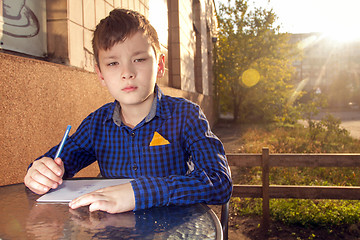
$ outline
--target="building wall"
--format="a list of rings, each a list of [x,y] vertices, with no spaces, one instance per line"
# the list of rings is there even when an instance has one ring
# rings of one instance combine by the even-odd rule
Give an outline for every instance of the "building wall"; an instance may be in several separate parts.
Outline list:
[[[1,129],[0,136],[0,153],[2,157],[0,164],[0,169],[6,169],[6,174],[0,174],[0,185],[22,182],[28,165],[36,158],[60,141],[67,125],[73,125],[71,133],[75,131],[82,120],[90,113],[106,103],[113,100],[107,90],[100,85],[94,72],[94,64],[91,45],[92,32],[97,22],[104,17],[115,7],[132,8],[148,16],[160,35],[162,51],[166,56],[168,69],[165,78],[160,79],[158,83],[165,94],[189,99],[201,106],[212,125],[216,119],[216,114],[213,110],[213,102],[207,78],[202,79],[204,88],[202,93],[196,92],[194,81],[194,54],[195,48],[193,36],[191,1],[163,0],[113,0],[47,0],[47,47],[48,54],[47,61],[0,50],[0,95],[1,99],[0,118]],[[207,2],[201,0],[202,4],[201,19],[207,19],[207,23],[201,27],[210,26],[209,22],[214,21],[214,16],[208,16]],[[96,176],[99,171],[95,164],[80,172],[77,176]],[[203,76],[208,76],[208,63],[203,64]],[[210,49],[207,45],[202,50],[202,56],[208,55]],[[169,9],[169,3],[178,3],[175,13],[173,8]],[[170,19],[177,19],[178,26],[170,25]],[[156,12],[163,14],[163,18],[156,18]],[[174,79],[178,80],[180,84],[176,86]],[[173,42],[175,35],[180,37]],[[164,30],[164,24],[170,31]],[[204,36],[202,44],[207,42]],[[213,7],[213,1],[208,1]],[[206,31],[201,33],[206,35]]]
[[[170,58],[169,69],[170,86],[189,92],[195,92],[206,95],[211,95],[212,78],[209,78],[209,71],[213,71],[208,67],[212,61],[212,54],[213,45],[212,41],[208,41],[209,37],[215,36],[217,23],[216,18],[215,6],[213,1],[206,0],[202,1],[196,0],[169,0],[168,5],[170,14],[169,23],[169,54]],[[195,73],[198,69],[195,64],[197,44],[196,46],[197,35],[193,25],[199,33],[201,47],[200,51],[201,65],[201,74]],[[196,23],[194,15],[199,10],[200,23]],[[197,75],[201,76],[200,83],[201,87],[196,86]],[[193,4],[194,1],[199,2],[195,7]]]
[[[0,176],[0,185],[21,182],[24,176],[28,165],[36,158],[44,153],[51,147],[59,143],[68,124],[73,126],[71,133],[73,133],[84,118],[89,114],[105,103],[113,100],[106,90],[100,83],[94,73],[67,66],[6,54],[0,52],[0,94],[1,98],[0,113],[0,124],[1,128],[0,137],[0,150],[1,156],[0,167],[3,171]]]

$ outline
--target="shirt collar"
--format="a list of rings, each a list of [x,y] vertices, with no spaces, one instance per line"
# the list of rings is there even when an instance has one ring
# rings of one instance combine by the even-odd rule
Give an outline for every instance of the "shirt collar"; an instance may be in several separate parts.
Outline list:
[[[158,103],[156,107],[156,116],[160,117],[161,118],[166,119],[171,117],[171,105],[169,102],[169,98],[166,97],[158,86],[156,85],[155,89]]]
[[[154,97],[152,105],[149,113],[145,119],[145,122],[148,122],[154,118],[156,114],[156,110],[158,99],[157,97],[155,97]],[[157,91],[156,90],[155,88],[155,96],[156,96]]]

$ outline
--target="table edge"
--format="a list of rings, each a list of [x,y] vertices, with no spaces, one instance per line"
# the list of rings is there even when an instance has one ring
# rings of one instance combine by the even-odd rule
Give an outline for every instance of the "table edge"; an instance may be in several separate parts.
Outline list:
[[[216,232],[216,240],[223,240],[223,233],[221,223],[215,212],[207,205],[202,203],[200,203],[201,206],[206,209],[210,213],[211,217],[213,220],[215,224]]]

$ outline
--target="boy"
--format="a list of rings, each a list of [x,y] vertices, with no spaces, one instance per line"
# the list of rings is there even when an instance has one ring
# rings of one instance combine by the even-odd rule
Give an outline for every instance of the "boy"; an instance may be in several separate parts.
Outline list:
[[[74,134],[69,137],[63,149],[62,158],[53,159],[57,146],[35,161],[28,170],[24,180],[25,185],[35,193],[42,194],[62,184],[62,179],[72,177],[80,170],[97,160],[102,176],[106,178],[130,178],[134,179],[129,183],[102,189],[82,196],[70,202],[69,206],[74,209],[88,205],[90,211],[102,210],[111,213],[116,213],[172,204],[188,204],[202,202],[209,204],[223,204],[231,197],[232,185],[229,169],[222,144],[211,131],[204,115],[198,106],[184,99],[170,97],[162,94],[156,83],[156,79],[163,76],[165,68],[164,56],[160,54],[160,47],[156,31],[142,15],[131,10],[115,9],[97,25],[94,33],[93,42],[94,55],[96,60],[96,71],[99,79],[115,99],[113,103],[106,104],[85,118]]]

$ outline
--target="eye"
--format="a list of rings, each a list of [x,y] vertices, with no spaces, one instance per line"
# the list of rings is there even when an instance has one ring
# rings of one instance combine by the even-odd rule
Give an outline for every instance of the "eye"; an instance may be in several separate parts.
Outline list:
[[[118,62],[110,62],[112,63],[108,63],[107,66],[114,66],[118,65]]]
[[[137,58],[139,59],[135,59],[134,62],[139,63],[139,62],[143,62],[147,59],[143,58]]]

